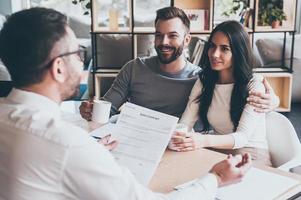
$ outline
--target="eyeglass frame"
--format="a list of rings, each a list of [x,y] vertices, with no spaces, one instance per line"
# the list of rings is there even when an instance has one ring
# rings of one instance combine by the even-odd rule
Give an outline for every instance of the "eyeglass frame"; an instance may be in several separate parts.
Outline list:
[[[50,67],[55,59],[62,57],[71,55],[76,54],[77,54],[81,62],[84,62],[86,60],[87,56],[87,51],[86,47],[82,46],[79,46],[79,49],[75,51],[63,53],[53,58],[45,65],[40,69],[46,69]],[[82,52],[84,53],[83,56],[80,56],[83,54],[79,54]],[[85,68],[85,66],[82,67]]]

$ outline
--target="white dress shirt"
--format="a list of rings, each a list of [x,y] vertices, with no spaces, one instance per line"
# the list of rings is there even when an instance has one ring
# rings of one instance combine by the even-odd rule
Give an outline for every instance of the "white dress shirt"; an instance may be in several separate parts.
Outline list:
[[[265,118],[265,113],[259,113],[254,111],[254,107],[248,104],[246,104],[241,115],[237,129],[234,132],[234,126],[231,119],[230,112],[230,108],[231,96],[234,84],[216,84],[215,87],[212,99],[211,104],[208,111],[207,116],[209,123],[214,130],[214,134],[221,134],[219,135],[227,134],[232,135],[234,139],[234,145],[233,149],[245,147],[252,147],[256,148],[267,149],[266,131]],[[191,130],[195,123],[199,118],[199,107],[200,105],[198,99],[201,94],[202,88],[202,84],[199,78],[195,84],[190,95],[188,103],[186,108],[180,120],[181,123],[187,124],[190,130]],[[255,75],[249,85],[249,88],[260,92],[265,93],[265,88],[262,82],[264,78],[260,75]]]
[[[128,170],[119,166],[106,148],[88,136],[87,132],[78,127],[61,120],[59,106],[53,101],[45,97],[38,94],[16,89],[13,89],[7,98],[0,99],[0,186],[0,199],[19,200],[27,199],[34,200],[74,199],[91,200],[97,199],[104,200],[144,200],[167,199],[187,199],[191,200],[210,199],[214,198],[217,186],[217,181],[215,175],[209,174],[198,180],[198,182],[186,188],[166,194],[154,193],[147,188],[139,184]]]

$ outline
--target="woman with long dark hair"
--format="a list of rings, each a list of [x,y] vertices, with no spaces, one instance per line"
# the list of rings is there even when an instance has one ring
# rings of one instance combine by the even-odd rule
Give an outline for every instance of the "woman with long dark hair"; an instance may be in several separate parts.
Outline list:
[[[203,71],[199,74],[199,78],[193,88],[185,111],[179,123],[184,123],[191,129],[197,120],[201,119],[204,130],[204,134],[194,134],[190,137],[176,137],[181,135],[181,133],[176,133],[172,140],[177,151],[186,151],[201,147],[206,147],[213,148],[222,152],[235,154],[245,152],[251,153],[252,157],[262,163],[267,165],[271,165],[266,138],[265,113],[261,113],[254,111],[254,107],[246,103],[249,91],[254,90],[264,93],[265,89],[263,82],[263,77],[252,73],[252,69],[254,60],[248,35],[241,24],[235,21],[227,21],[218,25],[212,32],[204,51],[203,58]],[[213,131],[209,131],[212,127]]]

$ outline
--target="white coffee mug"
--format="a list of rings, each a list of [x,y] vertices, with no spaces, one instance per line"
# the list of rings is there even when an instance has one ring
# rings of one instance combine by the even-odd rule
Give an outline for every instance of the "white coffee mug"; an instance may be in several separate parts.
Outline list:
[[[103,124],[108,122],[109,121],[111,106],[111,102],[100,100],[94,100],[93,103],[92,120],[94,122],[101,123]]]

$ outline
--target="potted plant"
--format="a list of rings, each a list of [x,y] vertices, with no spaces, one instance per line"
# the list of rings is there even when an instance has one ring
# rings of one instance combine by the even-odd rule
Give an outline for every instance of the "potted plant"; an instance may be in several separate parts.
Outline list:
[[[84,12],[83,14],[85,15],[89,15],[90,14],[91,2],[90,0],[72,0],[72,3],[76,5],[77,4],[81,4],[82,7]]]
[[[282,22],[282,21],[287,19],[286,15],[283,10],[278,7],[275,6],[268,9],[265,9],[262,13],[261,11],[260,19],[261,25],[265,26],[270,25],[273,27],[271,28],[278,28]]]

